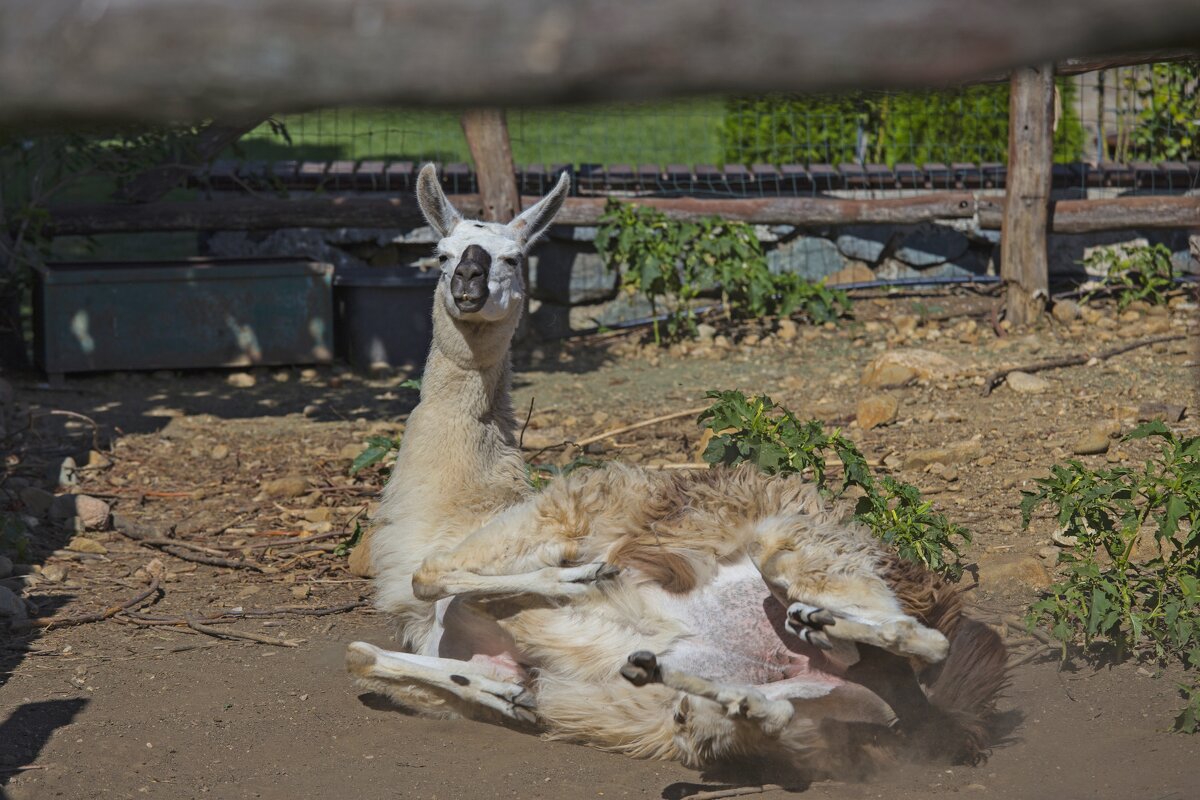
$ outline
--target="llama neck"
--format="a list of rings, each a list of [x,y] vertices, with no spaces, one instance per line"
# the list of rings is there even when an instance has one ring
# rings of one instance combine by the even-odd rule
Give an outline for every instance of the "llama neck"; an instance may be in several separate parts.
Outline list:
[[[413,412],[406,427],[395,474],[406,484],[424,486],[426,500],[438,497],[470,498],[482,505],[507,502],[525,486],[525,467],[516,440],[516,425],[510,397],[511,375],[509,347],[515,323],[466,323],[449,317],[439,302],[435,304],[433,342],[422,379],[421,401]]]

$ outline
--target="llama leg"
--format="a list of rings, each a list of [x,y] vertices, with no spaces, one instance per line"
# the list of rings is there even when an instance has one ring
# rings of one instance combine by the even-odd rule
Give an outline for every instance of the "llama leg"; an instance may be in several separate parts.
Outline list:
[[[874,539],[860,528],[812,515],[793,515],[768,518],[759,523],[750,554],[773,593],[788,608],[788,630],[816,646],[828,649],[828,636],[876,646],[899,655],[914,656],[933,663],[944,659],[949,645],[944,635],[907,614],[883,574],[886,555]]]
[[[489,659],[479,662],[439,658],[384,650],[364,642],[353,642],[348,646],[346,658],[347,668],[364,685],[393,697],[406,705],[418,705],[417,710],[442,711],[446,703],[442,698],[447,695],[460,701],[459,706],[476,706],[494,711],[505,718],[529,724],[537,722],[533,699],[517,670],[504,667]],[[430,697],[426,704],[413,698]]]
[[[587,592],[592,583],[615,576],[619,570],[599,560],[581,558],[581,541],[538,525],[535,500],[509,510],[470,535],[453,549],[430,555],[413,575],[412,581],[414,594],[419,599],[432,601],[451,596],[482,597],[507,594],[533,594],[551,597],[573,597]]]

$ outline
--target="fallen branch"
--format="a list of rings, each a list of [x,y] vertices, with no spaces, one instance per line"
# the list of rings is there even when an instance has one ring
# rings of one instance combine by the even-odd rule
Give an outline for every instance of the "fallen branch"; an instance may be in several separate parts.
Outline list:
[[[75,616],[35,618],[16,622],[13,626],[14,630],[26,630],[34,628],[39,628],[46,630],[57,627],[68,627],[102,621],[113,617],[138,605],[159,591],[160,581],[159,575],[154,575],[148,588],[129,600],[118,605],[110,606],[102,611]]]
[[[685,800],[717,800],[721,798],[744,796],[763,793],[776,790],[787,791],[787,787],[774,784],[767,784],[758,786],[730,787],[732,788],[701,792],[686,796]]]
[[[1057,652],[1055,648],[1039,644],[1026,654],[1007,663],[1007,669],[1011,670],[1031,662],[1043,656],[1050,655]]]
[[[207,554],[208,548],[161,536],[157,530],[136,522],[122,515],[114,514],[112,528],[123,535],[143,545],[156,548],[179,559],[191,562],[235,569],[243,569],[264,573],[270,571],[267,567],[243,560],[225,558],[221,556]],[[189,548],[202,552],[189,552]]]
[[[982,391],[982,396],[987,397],[1010,373],[1019,371],[1029,373],[1087,364],[1093,360],[1102,361],[1132,350],[1158,343],[1187,339],[1187,334],[1168,334],[1152,337],[1106,350],[1096,354],[1084,353],[1055,359],[1051,359],[1024,366],[1016,366],[995,371],[986,378]]]
[[[609,430],[599,434],[574,441],[575,445],[581,447],[615,436],[675,419],[697,415],[709,407],[702,406],[656,417],[636,423]]]
[[[189,619],[185,622],[189,628],[198,632],[219,638],[238,639],[244,639],[270,645],[284,647],[297,647],[302,640],[288,639],[281,639],[251,632],[226,630],[203,624],[193,619]]]

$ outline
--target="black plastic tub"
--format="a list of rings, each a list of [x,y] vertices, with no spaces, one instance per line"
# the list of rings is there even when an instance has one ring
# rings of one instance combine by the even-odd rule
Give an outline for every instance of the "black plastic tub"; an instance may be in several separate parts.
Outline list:
[[[338,355],[358,370],[382,366],[411,367],[422,365],[427,357],[432,337],[432,311],[433,293],[440,273],[436,269],[425,273],[409,266],[338,269],[334,277],[335,335]]]

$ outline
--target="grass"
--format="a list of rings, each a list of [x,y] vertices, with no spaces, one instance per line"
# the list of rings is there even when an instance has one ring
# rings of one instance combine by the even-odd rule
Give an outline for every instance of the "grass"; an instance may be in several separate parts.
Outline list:
[[[508,110],[507,118],[515,162],[520,165],[568,163],[578,164],[581,157],[592,163],[613,164],[721,163],[719,128],[725,112],[720,99],[702,99],[659,104]],[[247,159],[282,160],[381,159],[472,163],[456,111],[385,109],[331,109],[278,117],[292,139],[291,145],[265,123],[242,139],[237,154]]]

